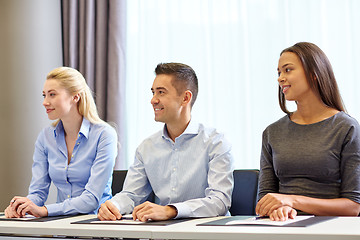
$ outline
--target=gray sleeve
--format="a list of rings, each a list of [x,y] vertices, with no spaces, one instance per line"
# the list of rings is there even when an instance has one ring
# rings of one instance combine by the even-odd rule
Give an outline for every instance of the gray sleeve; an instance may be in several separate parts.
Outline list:
[[[268,141],[268,133],[267,129],[263,132],[262,141],[262,146],[260,162],[260,169],[259,186],[258,201],[268,193],[278,192],[279,190],[279,180],[275,174],[273,163],[272,149]]]
[[[341,189],[340,196],[349,199],[358,203],[360,203],[360,128],[358,124],[353,124],[349,129],[343,144],[341,155]]]

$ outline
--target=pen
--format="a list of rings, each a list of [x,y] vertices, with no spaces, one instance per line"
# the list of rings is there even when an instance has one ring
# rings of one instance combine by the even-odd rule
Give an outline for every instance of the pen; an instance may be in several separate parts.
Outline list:
[[[256,220],[269,218],[269,216],[256,216],[255,219]]]

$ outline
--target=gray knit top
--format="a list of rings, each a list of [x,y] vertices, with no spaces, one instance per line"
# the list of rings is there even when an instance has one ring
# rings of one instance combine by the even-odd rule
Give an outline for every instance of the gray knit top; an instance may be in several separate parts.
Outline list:
[[[338,198],[347,198],[360,204],[360,126],[356,120],[343,112],[340,112],[329,118],[317,123],[306,125],[302,125],[292,122],[287,115],[266,128],[263,133],[263,138],[260,168],[259,193],[259,200],[268,193],[274,193],[293,194],[325,199]]]

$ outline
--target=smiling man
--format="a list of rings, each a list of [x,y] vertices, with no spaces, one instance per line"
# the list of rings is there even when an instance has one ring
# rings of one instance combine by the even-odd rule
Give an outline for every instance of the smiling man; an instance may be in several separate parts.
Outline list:
[[[231,204],[231,198],[233,186],[233,158],[231,152],[231,145],[225,140],[223,135],[212,128],[206,128],[202,125],[191,120],[191,110],[198,94],[198,81],[194,70],[185,64],[177,63],[165,63],[157,65],[155,70],[156,76],[151,89],[153,96],[151,100],[156,121],[165,123],[163,130],[156,133],[143,141],[137,149],[134,162],[128,171],[124,185],[123,191],[117,194],[110,200],[101,205],[98,214],[99,220],[112,220],[121,219],[122,215],[132,213],[133,218],[141,221],[156,220],[166,220],[174,218],[195,217],[205,217],[227,215]],[[155,193],[155,203],[144,202],[152,191]]]

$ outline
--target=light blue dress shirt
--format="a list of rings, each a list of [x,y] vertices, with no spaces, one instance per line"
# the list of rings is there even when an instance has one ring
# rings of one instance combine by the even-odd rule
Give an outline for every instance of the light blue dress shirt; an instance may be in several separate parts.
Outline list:
[[[69,165],[68,162],[68,155],[63,126],[61,120],[56,127],[48,127],[42,130],[37,139],[33,158],[32,177],[29,189],[29,194],[27,197],[39,206],[43,206],[48,196],[50,184],[53,182],[57,189],[57,203],[46,205],[49,216],[74,214],[81,213],[97,213],[99,205],[112,197],[111,189],[113,168],[117,154],[117,135],[115,130],[107,124],[93,124],[83,117],[82,123]]]
[[[225,140],[223,135],[218,133],[215,129],[207,128],[200,124],[194,123],[191,121],[185,131],[173,141],[169,138],[165,125],[164,129],[144,140],[137,149],[135,159],[133,165],[129,168],[124,185],[123,191],[115,195],[110,201],[119,209],[121,214],[131,213],[134,207],[143,202],[151,192],[153,190],[156,196],[155,203],[162,205],[172,205],[177,208],[178,214],[176,218],[193,217],[204,217],[224,215],[229,215],[228,210],[231,205],[231,199],[233,187],[233,160],[230,143]]]

